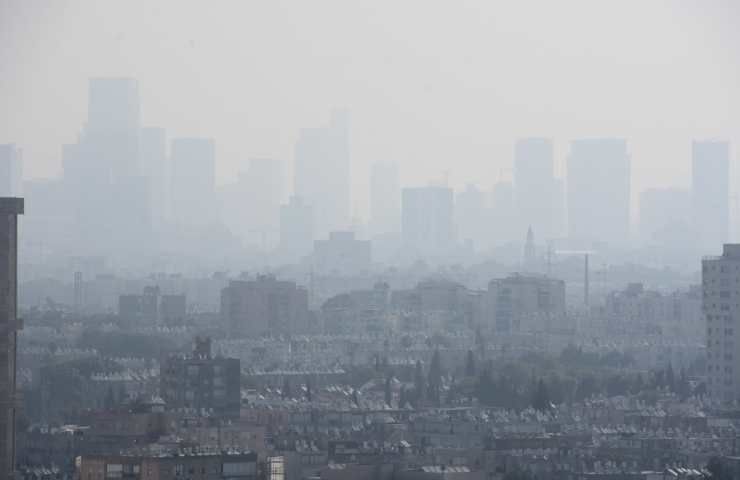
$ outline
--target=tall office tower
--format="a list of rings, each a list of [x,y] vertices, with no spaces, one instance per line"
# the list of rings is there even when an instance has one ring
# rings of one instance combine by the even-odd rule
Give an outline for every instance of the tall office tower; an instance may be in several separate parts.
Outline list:
[[[158,127],[146,127],[141,129],[140,136],[140,163],[142,172],[147,179],[151,217],[153,225],[160,225],[168,219],[169,205],[169,197],[166,130]]]
[[[24,212],[23,198],[0,198],[0,477],[4,479],[12,479],[15,466],[15,416],[17,399],[16,394],[16,352],[17,330],[21,327],[17,315],[17,216]]]
[[[735,401],[740,399],[740,369],[737,364],[740,357],[740,344],[734,332],[740,332],[735,326],[740,313],[740,307],[737,303],[737,299],[740,295],[740,244],[724,244],[722,256],[716,257],[705,257],[702,262],[702,286],[703,290],[702,311],[706,323],[707,355],[707,383],[709,395],[721,401]]]
[[[701,247],[706,249],[713,245],[725,242],[728,238],[729,225],[729,142],[723,141],[693,141],[692,146],[692,191],[693,223],[699,235],[699,243]]]
[[[577,239],[606,242],[615,245],[624,245],[629,241],[630,223],[630,158],[628,154],[626,140],[614,138],[576,140],[572,142],[567,164],[567,196],[569,235],[572,239]]]
[[[400,232],[400,206],[401,198],[398,167],[397,163],[389,163],[377,162],[372,165],[370,183],[370,231],[374,236],[392,233]]]
[[[453,194],[451,188],[430,186],[417,188],[404,188],[402,194],[402,237],[404,244],[422,255],[439,255],[449,252],[454,246],[455,240]]]
[[[299,259],[309,254],[313,246],[314,237],[313,218],[313,208],[305,204],[302,198],[295,196],[291,196],[288,204],[282,205],[280,209],[280,238],[279,251],[287,260],[294,261]]]
[[[89,83],[88,100],[88,118],[76,145],[64,146],[63,157],[65,190],[71,194],[71,206],[76,215],[74,232],[80,249],[127,248],[146,242],[148,232],[151,227],[146,180],[141,174],[139,163],[139,137],[140,129],[138,85],[135,79],[121,78],[92,78]]]
[[[84,132],[85,141],[89,142],[94,156],[93,161],[106,163],[109,170],[109,175],[113,179],[140,175],[138,154],[140,125],[140,104],[137,80],[129,78],[92,78],[89,83],[88,100],[88,117]]]
[[[490,213],[486,207],[486,201],[485,194],[476,185],[468,184],[465,190],[456,194],[454,207],[455,215],[455,220],[458,236],[462,242],[471,242],[474,248],[478,249],[483,248],[488,244],[490,236],[489,231],[491,228],[490,219],[486,217]]]
[[[526,239],[523,251],[523,260],[522,264],[525,271],[530,272],[536,271],[538,266],[537,263],[536,248],[534,240],[534,235],[533,231],[530,226],[527,231]]]
[[[22,185],[22,151],[13,144],[2,144],[0,147],[0,197],[5,196],[11,197],[21,195]]]
[[[251,243],[266,249],[274,247],[278,236],[279,226],[280,207],[283,200],[283,190],[284,182],[282,162],[269,158],[250,158],[247,172],[240,177],[240,185],[243,195],[246,214],[242,221],[242,230],[246,238],[251,239]]]
[[[553,145],[551,139],[541,138],[528,138],[517,141],[515,148],[514,171],[515,199],[518,217],[520,221],[519,230],[523,231],[530,226],[537,230],[543,238],[552,238],[560,234],[559,220],[562,216],[558,185],[554,176]]]
[[[674,188],[656,188],[642,191],[639,198],[639,216],[640,234],[643,241],[654,244],[672,244],[679,245],[692,239],[691,230],[691,194],[689,190]]]
[[[302,130],[295,146],[294,171],[294,194],[300,197],[317,212],[322,212],[316,217],[315,234],[320,237],[326,236],[330,231],[346,229],[350,222],[350,164],[349,141],[349,113],[345,110],[334,110],[328,126]]]
[[[500,181],[494,185],[492,196],[492,213],[491,218],[493,227],[493,231],[492,235],[494,244],[500,245],[515,241],[519,238],[521,234],[518,230],[518,222],[515,209],[514,190],[512,183],[505,181]]]
[[[187,227],[202,227],[211,225],[216,221],[215,176],[215,147],[213,139],[203,138],[177,138],[172,140],[171,149],[171,187],[172,215],[175,224]]]

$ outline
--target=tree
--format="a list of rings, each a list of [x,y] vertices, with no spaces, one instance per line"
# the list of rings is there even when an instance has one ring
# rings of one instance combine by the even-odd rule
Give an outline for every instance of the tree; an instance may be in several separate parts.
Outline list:
[[[468,350],[467,355],[465,371],[466,376],[471,377],[475,376],[476,372],[475,358],[474,354],[472,350]]]
[[[288,377],[285,377],[282,390],[281,393],[281,397],[282,399],[291,398],[292,396],[291,386]]]
[[[312,400],[312,388],[311,381],[310,377],[306,377],[306,400],[309,402],[313,401]]]
[[[423,372],[423,368],[421,363],[418,359],[415,366],[414,384],[416,392],[416,399],[417,403],[425,397],[425,391],[426,385]]]
[[[407,393],[405,387],[406,386],[402,386],[399,393],[399,397],[398,406],[400,409],[405,408],[405,407],[408,402]]]
[[[390,408],[392,401],[392,392],[391,388],[392,384],[392,378],[389,374],[386,378],[384,388],[384,398],[385,404],[389,406]]]
[[[430,366],[428,376],[428,384],[429,398],[438,406],[440,402],[440,398],[442,378],[442,370],[439,350],[435,350]]]
[[[113,392],[113,387],[109,385],[109,386],[104,399],[104,408],[108,411],[113,410],[116,404],[114,390]]]
[[[489,369],[484,369],[481,373],[478,380],[477,393],[478,398],[483,404],[491,406],[494,404],[495,394],[495,383],[492,378],[491,373]]]
[[[541,378],[537,383],[533,397],[532,402],[532,406],[537,410],[543,412],[550,410],[550,400],[549,393],[547,387]]]
[[[669,364],[666,370],[666,384],[670,391],[676,391],[676,383],[675,374],[671,364]]]
[[[720,457],[715,456],[710,458],[707,464],[707,469],[711,474],[711,478],[714,480],[730,480],[733,478],[732,473],[722,462]]]

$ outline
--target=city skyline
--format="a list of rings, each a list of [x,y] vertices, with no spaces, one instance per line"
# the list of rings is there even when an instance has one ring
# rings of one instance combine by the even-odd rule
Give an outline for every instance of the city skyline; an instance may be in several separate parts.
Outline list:
[[[290,175],[293,145],[303,127],[325,123],[333,107],[346,107],[353,113],[351,215],[369,219],[368,171],[375,161],[397,161],[402,185],[423,185],[448,173],[455,189],[476,181],[483,190],[510,174],[515,141],[526,136],[544,136],[554,140],[554,159],[558,174],[563,172],[571,139],[610,136],[628,138],[633,159],[632,211],[637,211],[637,193],[651,187],[687,187],[691,178],[691,156],[685,149],[694,139],[719,138],[738,144],[737,96],[732,93],[740,73],[733,59],[739,57],[730,28],[739,11],[731,2],[717,2],[705,9],[692,2],[639,5],[640,21],[631,14],[633,3],[599,10],[585,2],[570,1],[560,7],[537,5],[551,22],[530,18],[528,6],[472,3],[449,17],[453,25],[473,19],[467,34],[444,41],[433,39],[434,26],[450,12],[444,6],[429,7],[429,20],[417,26],[419,42],[407,42],[401,35],[415,4],[400,9],[393,17],[383,2],[370,9],[328,2],[313,9],[287,8],[283,5],[246,7],[227,3],[201,18],[192,5],[184,4],[165,41],[154,27],[165,19],[167,10],[134,3],[102,19],[94,3],[43,2],[34,7],[6,1],[1,21],[9,40],[0,55],[8,65],[22,53],[27,60],[0,81],[3,92],[16,92],[6,99],[9,113],[32,84],[39,103],[0,119],[0,143],[15,143],[25,151],[27,178],[49,177],[60,170],[59,144],[72,142],[84,117],[85,83],[90,76],[121,76],[138,78],[142,103],[142,125],[166,126],[169,137],[200,136],[215,138],[220,147],[215,176],[219,185],[231,181],[247,157],[266,156],[284,161]],[[276,61],[245,42],[239,68],[219,62],[216,54],[239,39],[230,28],[208,37],[218,23],[232,25],[230,18],[246,15],[251,26],[261,15],[271,20],[274,32],[254,24],[251,35],[263,34],[274,42]],[[62,33],[56,19],[65,17],[79,23],[78,35],[63,42],[80,53],[74,64],[62,69],[53,86],[39,85],[33,72],[56,65],[61,59],[53,39]],[[360,81],[367,69],[382,66],[386,53],[394,79],[379,75],[373,85]],[[299,47],[303,27],[327,27],[324,34]],[[47,34],[32,51],[24,38],[43,24]],[[620,21],[631,23],[632,39],[621,39]],[[514,88],[520,78],[544,79],[521,90]],[[296,68],[309,68],[310,62],[316,63],[301,85]],[[320,13],[336,9],[337,19],[323,23]],[[580,24],[568,18],[575,10],[591,20]],[[375,51],[365,43],[379,32],[383,33]],[[367,66],[346,60],[354,48]],[[713,22],[715,33],[705,37],[705,22]],[[456,103],[449,102],[451,91],[463,88]],[[470,50],[470,60],[462,63],[455,55]],[[305,26],[294,25],[293,15],[303,15]],[[462,81],[471,75],[478,79],[467,89]],[[421,80],[422,89],[411,89],[411,79]],[[270,82],[270,72],[280,73],[280,82]],[[650,31],[660,28],[661,38],[651,38]],[[638,87],[635,76],[651,79]],[[302,57],[293,67],[287,62],[296,55]],[[215,74],[227,80],[209,82]],[[587,35],[588,47],[578,44]],[[428,58],[437,51],[438,63]],[[278,98],[290,99],[290,108]],[[176,83],[171,75],[184,75]]]

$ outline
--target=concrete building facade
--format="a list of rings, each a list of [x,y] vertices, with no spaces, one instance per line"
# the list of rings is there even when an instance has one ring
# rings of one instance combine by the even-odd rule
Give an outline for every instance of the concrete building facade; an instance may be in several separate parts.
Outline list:
[[[225,328],[234,336],[251,337],[298,334],[303,333],[307,330],[309,318],[308,301],[308,293],[305,288],[297,286],[295,282],[277,280],[274,276],[260,275],[254,280],[233,280],[221,292],[221,315]]]
[[[0,197],[0,293],[0,353],[0,478],[7,479],[13,477],[15,462],[15,417],[17,405],[16,390],[16,353],[17,331],[21,326],[17,316],[17,248],[18,244],[17,231],[17,216],[24,213],[24,202],[22,198]]]
[[[740,367],[738,363],[740,356],[740,344],[737,340],[737,323],[740,319],[740,256],[740,244],[724,244],[722,256],[705,257],[702,262],[702,281],[703,295],[702,310],[707,330],[707,384],[709,395],[723,401],[732,401],[740,398]]]
[[[189,356],[172,356],[163,363],[161,377],[161,392],[168,409],[177,409],[186,408],[198,411],[211,410],[216,416],[238,417],[241,403],[240,384],[241,378],[240,359],[212,357],[210,338],[196,338],[194,352]]]
[[[624,245],[630,239],[630,188],[631,180],[630,157],[628,153],[626,140],[615,138],[579,139],[572,142],[567,164],[567,197],[569,238],[596,241],[617,245]]]
[[[544,331],[557,329],[562,327],[560,320],[565,319],[565,281],[549,278],[544,276],[515,274],[502,279],[495,279],[489,282],[488,289],[484,294],[483,307],[485,318],[482,323],[487,327],[502,333]]]

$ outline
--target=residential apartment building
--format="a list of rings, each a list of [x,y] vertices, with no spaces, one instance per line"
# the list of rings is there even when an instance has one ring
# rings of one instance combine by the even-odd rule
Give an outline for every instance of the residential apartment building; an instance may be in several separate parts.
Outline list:
[[[740,398],[740,369],[737,364],[740,354],[740,342],[736,341],[736,323],[740,318],[740,244],[724,244],[722,256],[705,257],[702,262],[702,276],[703,296],[702,311],[705,319],[707,331],[707,383],[709,395],[724,401],[732,401]]]

